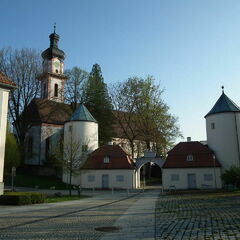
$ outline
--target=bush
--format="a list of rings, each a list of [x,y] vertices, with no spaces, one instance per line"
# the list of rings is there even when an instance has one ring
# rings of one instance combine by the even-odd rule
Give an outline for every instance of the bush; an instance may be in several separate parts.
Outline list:
[[[238,188],[240,188],[240,168],[233,166],[231,168],[225,171],[222,175],[222,179],[226,185],[227,184],[228,184],[236,186]]]
[[[19,192],[11,192],[7,193],[3,194],[5,195],[0,196],[0,204],[5,205],[24,205],[38,203],[43,203],[45,200],[45,195],[41,193],[37,193]]]

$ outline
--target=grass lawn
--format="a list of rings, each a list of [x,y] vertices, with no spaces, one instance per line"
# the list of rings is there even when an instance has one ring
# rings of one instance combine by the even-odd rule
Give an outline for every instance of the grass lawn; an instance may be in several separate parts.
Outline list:
[[[14,186],[19,187],[26,187],[35,188],[37,185],[39,189],[49,189],[54,186],[56,190],[57,189],[58,190],[63,189],[61,190],[67,189],[67,184],[63,183],[60,179],[53,177],[49,177],[33,176],[29,175],[17,174],[15,178],[14,179]],[[5,181],[5,185],[11,185],[11,178],[6,178]]]
[[[86,198],[90,197],[89,196],[83,195],[79,196],[65,196],[59,197],[53,196],[49,196],[45,199],[45,203],[49,203],[60,202],[65,201],[78,200]]]

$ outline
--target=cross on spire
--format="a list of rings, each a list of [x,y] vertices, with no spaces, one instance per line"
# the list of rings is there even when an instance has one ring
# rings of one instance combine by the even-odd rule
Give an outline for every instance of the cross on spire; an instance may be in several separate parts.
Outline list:
[[[56,30],[56,21],[54,24],[54,34]]]

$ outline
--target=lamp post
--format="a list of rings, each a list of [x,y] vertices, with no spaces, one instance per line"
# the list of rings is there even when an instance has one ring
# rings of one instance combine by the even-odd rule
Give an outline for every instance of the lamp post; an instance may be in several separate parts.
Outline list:
[[[12,169],[12,184],[11,188],[12,186],[12,191],[14,191],[14,178],[16,175],[16,167],[13,166]]]
[[[215,190],[217,188],[216,175],[216,158],[214,154],[213,153],[213,157],[214,169],[214,178],[215,186]]]

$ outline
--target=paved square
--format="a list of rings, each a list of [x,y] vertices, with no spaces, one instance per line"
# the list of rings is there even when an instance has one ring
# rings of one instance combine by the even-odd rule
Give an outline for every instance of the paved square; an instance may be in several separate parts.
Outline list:
[[[201,240],[205,239],[221,240],[240,239],[240,195],[219,193],[215,194],[209,194],[206,193],[202,194],[193,194],[160,196],[156,204],[156,239],[171,239],[178,240],[182,239]]]

